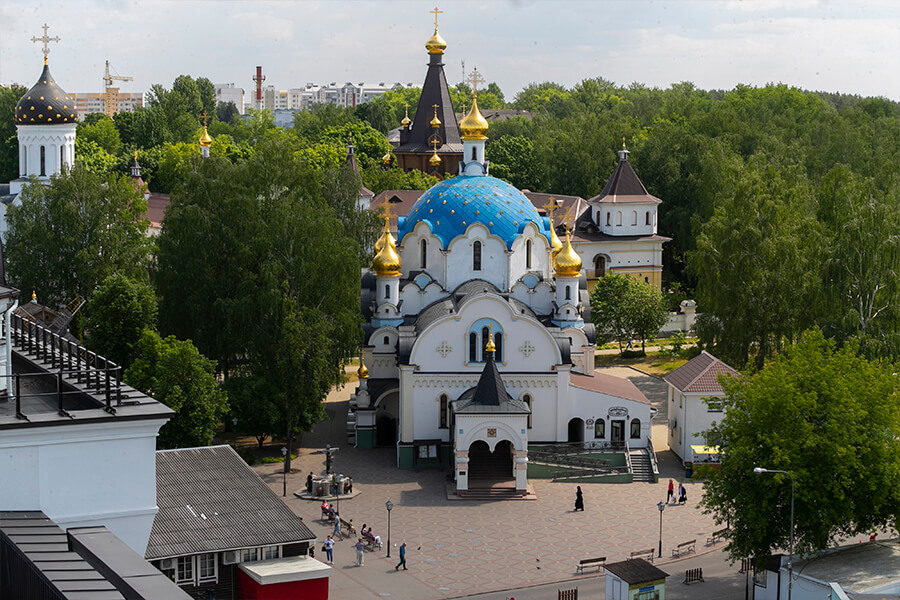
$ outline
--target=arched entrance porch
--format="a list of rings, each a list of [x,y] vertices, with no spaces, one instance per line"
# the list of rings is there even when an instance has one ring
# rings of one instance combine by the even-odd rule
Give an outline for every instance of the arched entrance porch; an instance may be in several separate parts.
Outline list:
[[[488,444],[482,440],[476,440],[470,446],[468,452],[469,488],[515,487],[513,447],[509,440],[503,440],[497,443],[492,453]]]
[[[568,443],[580,443],[584,442],[585,422],[579,418],[572,418],[568,424]]]

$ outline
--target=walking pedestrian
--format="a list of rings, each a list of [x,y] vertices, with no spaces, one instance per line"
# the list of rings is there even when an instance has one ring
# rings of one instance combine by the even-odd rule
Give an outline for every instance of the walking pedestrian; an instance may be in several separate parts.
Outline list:
[[[364,566],[364,555],[365,543],[359,537],[355,545],[356,553],[356,566]]]
[[[326,560],[328,564],[334,564],[333,559],[333,553],[334,541],[331,535],[329,535],[323,544],[324,549],[326,553]]]
[[[310,472],[306,480],[306,486],[307,492],[310,496],[312,494],[313,478],[313,474],[314,473]]]
[[[406,544],[405,542],[401,544],[399,552],[400,561],[394,570],[398,570],[402,566],[404,570],[408,570],[406,564]]]
[[[675,498],[674,483],[672,479],[670,479],[668,485],[668,490],[666,503],[668,504],[670,500],[674,502]]]
[[[335,513],[334,526],[333,534],[335,538],[339,536],[342,541],[343,538],[341,530],[341,520],[338,513]]]
[[[577,486],[575,505],[575,511],[580,511],[578,510],[584,511],[583,494],[580,486]]]
[[[686,490],[682,482],[679,483],[678,498],[678,504],[682,504],[686,503],[687,497]]]

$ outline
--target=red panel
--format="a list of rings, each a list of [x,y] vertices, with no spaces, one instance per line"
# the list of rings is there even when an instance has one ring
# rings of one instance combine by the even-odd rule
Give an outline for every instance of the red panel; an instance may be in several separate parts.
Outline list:
[[[244,572],[239,569],[239,578],[238,585],[239,595],[242,600],[328,600],[329,590],[329,577],[325,577],[303,581],[279,583],[264,585],[259,584]]]

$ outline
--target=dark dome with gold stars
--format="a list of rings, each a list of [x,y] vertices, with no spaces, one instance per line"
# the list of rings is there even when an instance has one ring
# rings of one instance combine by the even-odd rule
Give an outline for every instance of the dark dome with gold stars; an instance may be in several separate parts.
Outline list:
[[[40,79],[17,103],[15,113],[15,121],[17,125],[38,125],[72,123],[76,122],[75,101],[60,88],[51,76],[48,65],[45,63]]]

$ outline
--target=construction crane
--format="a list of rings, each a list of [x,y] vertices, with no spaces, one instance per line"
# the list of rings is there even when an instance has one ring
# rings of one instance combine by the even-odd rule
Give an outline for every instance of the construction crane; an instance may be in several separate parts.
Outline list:
[[[107,59],[106,64],[104,78],[103,78],[105,90],[105,112],[107,116],[111,117],[118,112],[118,96],[119,88],[112,86],[114,80],[121,81],[133,81],[133,77],[129,76],[112,75],[110,72],[110,65]]]

